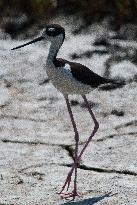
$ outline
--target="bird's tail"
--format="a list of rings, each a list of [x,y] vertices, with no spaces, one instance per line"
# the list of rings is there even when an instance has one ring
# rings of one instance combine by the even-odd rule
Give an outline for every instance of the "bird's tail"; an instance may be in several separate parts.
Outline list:
[[[121,79],[122,80],[118,79],[108,79],[106,84],[103,84],[99,86],[99,90],[113,90],[118,88],[122,88],[126,83],[126,81]]]

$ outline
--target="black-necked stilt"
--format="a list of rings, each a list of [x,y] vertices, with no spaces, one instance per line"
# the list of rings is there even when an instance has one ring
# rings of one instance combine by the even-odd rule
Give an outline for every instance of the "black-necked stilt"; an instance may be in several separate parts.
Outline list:
[[[56,58],[59,50],[65,38],[65,32],[64,28],[57,24],[53,24],[46,27],[43,31],[41,36],[27,43],[11,49],[14,50],[39,41],[44,40],[49,40],[51,43],[46,65],[47,74],[49,78],[53,84],[64,96],[66,101],[67,107],[71,120],[75,134],[75,150],[74,163],[68,175],[60,193],[63,194],[64,188],[69,188],[71,180],[71,177],[75,169],[74,188],[71,193],[64,194],[65,197],[73,197],[73,199],[78,196],[77,189],[77,168],[83,153],[91,140],[99,128],[99,124],[94,115],[90,107],[87,99],[85,95],[94,89],[102,85],[110,83],[115,83],[115,81],[104,78],[98,75],[85,66],[79,63],[72,62],[62,59]],[[80,94],[83,98],[87,106],[87,108],[94,122],[94,128],[90,136],[86,142],[83,148],[79,154],[78,153],[79,134],[76,125],[70,105],[68,97],[69,94]]]

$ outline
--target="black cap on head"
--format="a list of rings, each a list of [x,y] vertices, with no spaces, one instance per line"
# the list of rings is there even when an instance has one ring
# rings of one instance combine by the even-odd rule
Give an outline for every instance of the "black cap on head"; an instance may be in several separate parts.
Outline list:
[[[46,28],[46,34],[49,36],[53,37],[58,36],[58,35],[63,34],[65,38],[65,29],[59,25],[57,24],[51,24],[52,25],[48,25]]]

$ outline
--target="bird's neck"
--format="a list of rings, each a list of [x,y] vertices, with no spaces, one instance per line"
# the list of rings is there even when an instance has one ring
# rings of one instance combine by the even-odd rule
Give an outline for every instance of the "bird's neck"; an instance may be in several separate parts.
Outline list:
[[[63,37],[59,37],[61,38],[57,38],[51,42],[51,47],[50,45],[49,53],[47,59],[48,62],[54,62],[56,59],[57,54],[60,48],[63,43],[64,39]]]

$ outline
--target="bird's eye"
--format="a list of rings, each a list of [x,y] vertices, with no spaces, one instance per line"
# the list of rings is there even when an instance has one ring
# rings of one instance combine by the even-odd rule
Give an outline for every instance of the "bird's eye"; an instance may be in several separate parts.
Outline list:
[[[47,35],[51,36],[55,36],[56,34],[56,29],[52,27],[49,27],[47,30]]]
[[[49,33],[50,32],[54,32],[55,30],[55,28],[48,28]]]
[[[55,37],[61,34],[65,35],[65,30],[61,27],[57,25],[49,25],[51,26],[47,26],[46,31],[46,35],[50,36],[51,37]]]

